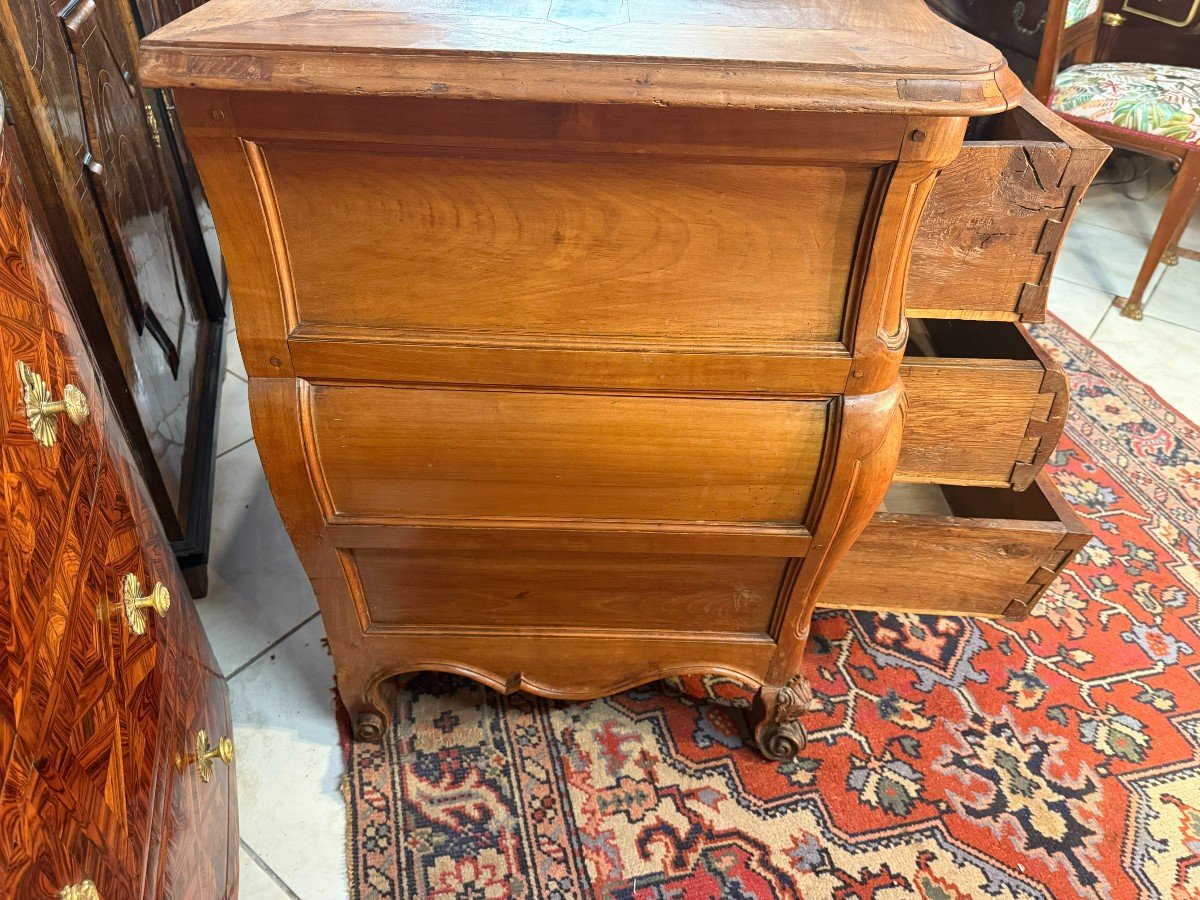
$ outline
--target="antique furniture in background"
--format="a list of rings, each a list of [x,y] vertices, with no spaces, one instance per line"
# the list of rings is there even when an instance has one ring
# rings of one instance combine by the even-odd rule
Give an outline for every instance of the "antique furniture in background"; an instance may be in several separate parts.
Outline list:
[[[1177,246],[1200,197],[1200,69],[1135,62],[1094,62],[1101,15],[1099,9],[1067,27],[1067,11],[1071,0],[1050,0],[1047,25],[1033,93],[1083,130],[1113,146],[1130,149],[1172,161],[1178,165],[1177,174],[1145,258],[1127,298],[1118,296],[1115,303],[1123,307],[1122,315],[1135,319],[1142,319],[1144,293],[1159,263],[1176,259]],[[1061,59],[1073,53],[1074,64],[1060,72]]]
[[[223,371],[224,274],[208,208],[177,125],[169,92],[144,90],[137,69],[138,26],[157,27],[195,3],[160,0],[0,0],[0,81],[8,95],[13,126],[28,148],[31,188],[48,215],[50,249],[78,311],[85,334],[173,548],[195,595],[205,592],[215,456],[216,420]]]
[[[142,41],[142,77],[174,94],[226,251],[258,447],[277,503],[319,598],[341,694],[360,739],[379,739],[391,720],[394,676],[426,668],[461,673],[503,690],[584,699],[682,672],[727,672],[761,685],[753,721],[759,745],[773,759],[793,757],[806,743],[800,717],[811,701],[801,662],[815,605],[1023,616],[1087,535],[1050,483],[1036,476],[1060,434],[1067,401],[1063,373],[1015,323],[1042,319],[1050,273],[1066,224],[1107,150],[1024,95],[997,51],[946,24],[916,0],[753,4],[667,0],[553,4],[549,12],[498,0],[279,0],[268,7],[214,0]],[[878,510],[893,480],[922,483],[920,504],[897,492]]]
[[[1200,4],[1193,0],[1104,0],[1098,50],[1099,58],[1112,61],[1135,61],[1187,66],[1195,64],[1200,52]],[[943,17],[969,32],[997,46],[1004,54],[1011,67],[1028,85],[1032,86],[1047,19],[1048,0],[927,0],[928,4]],[[1095,11],[1100,0],[1070,0],[1064,22],[1074,24]]]
[[[59,278],[18,140],[9,126],[0,131],[0,474],[0,550],[2,554],[0,624],[0,898],[222,898],[236,895],[238,845],[231,745],[219,741],[231,731],[227,692],[166,537]]]

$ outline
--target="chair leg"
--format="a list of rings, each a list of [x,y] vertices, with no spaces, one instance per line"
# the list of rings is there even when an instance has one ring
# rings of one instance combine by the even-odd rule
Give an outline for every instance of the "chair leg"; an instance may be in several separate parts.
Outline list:
[[[1123,306],[1121,315],[1139,321],[1144,315],[1143,295],[1160,262],[1166,262],[1176,250],[1178,242],[1195,208],[1200,192],[1200,151],[1188,151],[1183,158],[1159,223],[1150,242],[1149,249],[1128,298],[1118,298],[1117,305]]]

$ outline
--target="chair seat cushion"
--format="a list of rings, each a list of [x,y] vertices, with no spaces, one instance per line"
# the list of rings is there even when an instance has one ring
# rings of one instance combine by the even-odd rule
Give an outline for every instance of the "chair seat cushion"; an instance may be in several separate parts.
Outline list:
[[[1058,75],[1050,102],[1051,109],[1074,117],[1189,144],[1200,144],[1200,69],[1148,63],[1116,62],[1072,66]]]
[[[1097,10],[1100,4],[1100,0],[1068,0],[1065,21],[1066,28],[1069,28],[1091,15]]]

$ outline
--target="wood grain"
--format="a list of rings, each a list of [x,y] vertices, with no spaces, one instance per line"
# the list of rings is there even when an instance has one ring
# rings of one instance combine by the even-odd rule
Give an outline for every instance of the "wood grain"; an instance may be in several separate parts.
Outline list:
[[[237,897],[239,855],[236,812],[236,752],[232,763],[215,762],[210,783],[202,782],[194,765],[180,769],[176,754],[192,751],[198,730],[205,730],[213,747],[222,736],[234,737],[227,689],[210,651],[194,608],[189,606],[175,623],[180,636],[190,638],[180,643],[181,651],[172,657],[173,666],[165,673],[173,685],[164,714],[164,730],[169,729],[171,753],[161,829],[162,850],[157,875],[158,896],[185,898],[208,896]]]
[[[482,627],[504,630],[516,628],[619,631],[751,633],[767,638],[787,560],[775,558],[653,554],[521,552],[518,541],[505,553],[406,553],[387,550],[356,549],[350,556],[360,576],[372,630]]]
[[[1144,296],[1158,267],[1170,251],[1178,251],[1178,244],[1200,200],[1200,151],[1194,142],[1185,142],[1170,136],[1119,124],[1064,115],[1064,119],[1085,134],[1105,144],[1155,156],[1178,164],[1177,171],[1143,260],[1126,297],[1116,297],[1113,303],[1123,309],[1122,316],[1136,320],[1143,318]],[[1106,14],[1099,6],[1067,28],[1067,0],[1049,0],[1043,37],[1032,91],[1043,102],[1049,103],[1063,60],[1068,58],[1075,65],[1114,59],[1150,60],[1143,56],[1113,56],[1112,44],[1115,32],[1129,32],[1124,28],[1100,28]],[[1132,3],[1122,9],[1175,25],[1183,25],[1196,14],[1196,6],[1187,12],[1183,22],[1171,18],[1183,11],[1182,5],[1177,9],[1155,5],[1155,15]],[[1171,94],[1149,78],[1139,78],[1129,89],[1155,97],[1153,103]],[[1152,59],[1164,52],[1161,35],[1156,35],[1155,46],[1149,53]],[[1188,47],[1187,61],[1180,64],[1189,67],[1196,65],[1195,47]],[[1141,19],[1145,26],[1154,24]]]
[[[916,0],[882,5],[865,0],[813,5],[790,0],[769,4],[733,0],[717,4],[683,0],[599,0],[550,8],[492,0],[464,0],[449,6],[436,0],[281,0],[249,7],[237,0],[214,0],[144,40],[142,74],[153,86],[337,93],[431,95],[448,98],[845,110],[958,116],[1002,110],[1015,99],[1021,87],[997,50],[946,24]]]
[[[1020,106],[983,123],[984,139],[966,141],[958,158],[941,173],[925,209],[915,242],[906,302],[909,316],[928,318],[980,317],[1027,322],[1044,322],[1047,294],[1058,252],[1076,207],[1108,153],[1107,147],[1046,110],[1027,93]]]
[[[0,0],[0,70],[9,112],[28,147],[31,189],[49,222],[47,242],[74,300],[103,380],[143,467],[155,504],[173,540],[207,543],[207,517],[193,516],[192,500],[202,503],[214,453],[202,440],[212,433],[216,386],[206,369],[212,302],[223,312],[215,280],[199,281],[192,262],[172,157],[156,144],[135,59],[136,36],[130,3],[111,0],[64,2]]]
[[[910,408],[896,478],[902,481],[1027,488],[1057,443],[1065,423],[1068,390],[1063,370],[1017,324],[931,320],[917,325],[926,344],[922,347],[915,330],[902,371]]]
[[[1057,575],[1090,538],[1090,531],[1072,511],[1044,473],[1025,493],[987,489],[943,489],[943,495],[954,515],[908,514],[892,510],[876,514],[831,580],[819,604],[833,608],[997,617],[1013,614],[1010,608],[1016,603],[1020,615],[1027,614]]]
[[[824,445],[827,414],[825,402],[755,401],[471,390],[413,389],[315,385],[311,389],[311,416],[318,467],[329,492],[332,513],[399,517],[603,519],[668,521],[800,523],[803,519]]]
[[[749,161],[710,163],[668,158],[487,155],[441,155],[265,145],[263,151],[287,241],[299,324],[347,325],[402,334],[427,332],[443,339],[503,335],[527,343],[580,341],[589,345],[708,344],[831,342],[839,340],[854,251],[873,171],[757,164]]]
[[[318,597],[342,696],[360,740],[382,740],[391,721],[396,675],[424,669],[462,673],[499,689],[563,698],[593,697],[679,671],[737,672],[761,685],[753,719],[761,747],[773,758],[792,758],[804,744],[802,658],[812,614],[886,494],[907,440],[911,472],[1007,485],[1031,478],[1055,436],[1057,394],[1046,361],[1026,347],[1016,356],[965,346],[905,362],[907,285],[932,277],[909,267],[925,204],[960,154],[968,117],[1001,112],[1020,97],[996,51],[971,45],[915,2],[818,4],[634,0],[581,4],[568,22],[523,4],[279,0],[254,8],[216,0],[144,42],[144,68],[156,82],[178,87],[180,108],[228,255],[257,441],[274,497]],[[960,402],[992,432],[954,436],[942,405]],[[922,545],[884,523],[883,548],[919,567]],[[1044,174],[1039,134],[1010,136],[999,126],[986,145],[1027,147]],[[1020,189],[1040,209],[1065,203],[1048,183]],[[971,529],[936,515],[920,523],[932,535]],[[954,215],[1005,216],[992,196]],[[1028,553],[1021,583],[1054,567]],[[906,430],[905,374],[913,378],[914,431]],[[1051,253],[1062,232],[1046,230],[1036,253]],[[1064,526],[1052,518],[1041,524],[1061,542]]]

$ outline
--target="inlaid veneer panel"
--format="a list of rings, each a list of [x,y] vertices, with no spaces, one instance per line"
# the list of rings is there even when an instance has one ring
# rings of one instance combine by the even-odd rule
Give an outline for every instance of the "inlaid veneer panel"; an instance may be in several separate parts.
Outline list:
[[[313,385],[310,389],[310,411],[315,447],[333,510],[343,515],[416,517],[602,519],[753,523],[799,523],[804,516],[823,447],[828,405],[824,401],[743,400],[504,391]]]
[[[590,345],[650,340],[727,345],[745,341],[787,343],[838,341],[860,222],[864,214],[874,169],[653,156],[528,153],[456,150],[450,154],[266,144],[262,149],[287,243],[298,324],[350,325],[393,332],[522,337],[533,342],[581,340]]]

